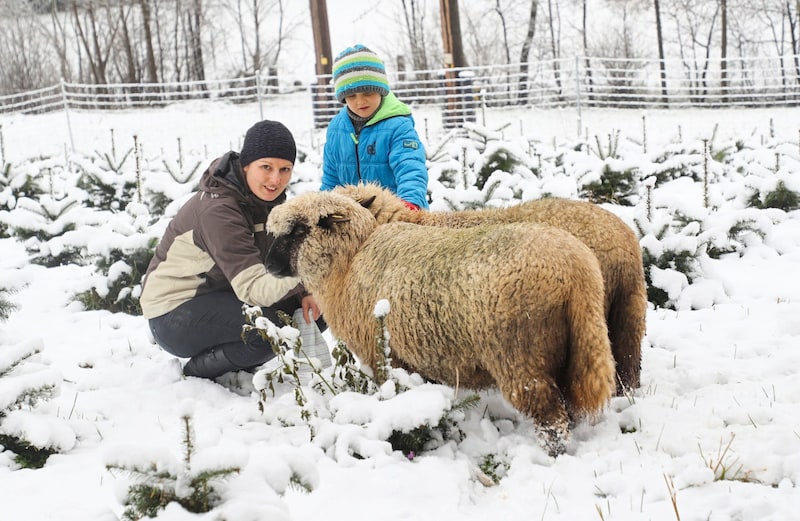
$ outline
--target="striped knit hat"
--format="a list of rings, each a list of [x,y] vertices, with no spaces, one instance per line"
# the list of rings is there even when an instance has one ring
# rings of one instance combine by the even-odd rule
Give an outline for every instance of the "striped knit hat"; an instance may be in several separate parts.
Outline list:
[[[384,64],[376,54],[364,45],[358,44],[343,51],[335,58],[333,65],[333,80],[336,98],[344,104],[347,95],[363,92],[377,92],[386,97],[390,90]]]

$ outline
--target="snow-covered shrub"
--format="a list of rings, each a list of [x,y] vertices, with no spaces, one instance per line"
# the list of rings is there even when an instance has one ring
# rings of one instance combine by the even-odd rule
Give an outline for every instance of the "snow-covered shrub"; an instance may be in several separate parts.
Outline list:
[[[167,451],[148,448],[126,448],[108,456],[105,467],[112,472],[119,471],[132,475],[136,483],[128,487],[123,503],[126,507],[122,518],[133,521],[138,520],[144,517],[153,518],[171,503],[176,503],[188,512],[197,513],[210,512],[222,503],[223,499],[218,489],[218,483],[239,472],[241,465],[236,464],[236,457],[228,453],[199,462],[191,419],[188,415],[181,418],[183,428],[182,449],[184,458],[180,462]]]
[[[16,309],[16,305],[11,301],[9,297],[12,291],[7,288],[0,287],[0,322],[7,320],[11,312]]]
[[[450,388],[424,383],[419,375],[409,373],[403,369],[391,367],[389,336],[383,320],[388,312],[388,304],[383,301],[376,305],[376,351],[380,362],[375,375],[367,368],[363,369],[341,340],[333,351],[334,367],[322,371],[304,355],[298,332],[292,325],[289,317],[285,317],[286,325],[280,328],[259,314],[257,308],[244,308],[248,321],[245,331],[258,331],[264,339],[269,341],[280,361],[279,368],[270,370],[260,369],[253,377],[254,386],[260,393],[259,409],[268,421],[274,420],[282,423],[309,424],[322,446],[332,443],[329,449],[335,452],[344,450],[348,457],[367,458],[384,451],[376,447],[375,442],[385,443],[385,451],[397,451],[411,458],[427,450],[432,450],[451,440],[460,440],[462,434],[457,422],[464,419],[464,412],[479,402],[478,395],[470,394],[458,402],[452,398]],[[358,401],[365,406],[358,422],[364,425],[366,440],[342,448],[340,435],[329,434],[337,427],[326,425],[323,429],[317,419],[333,417],[336,424],[348,425],[349,419],[336,420],[336,415],[354,412],[337,409],[337,396],[347,396],[349,401],[356,394],[362,397]],[[291,384],[297,410],[293,412],[286,411],[277,418],[268,413],[268,390],[273,398],[276,394],[276,385]],[[395,414],[421,394],[438,398],[427,400],[431,403],[423,416],[409,418],[407,414]],[[298,375],[298,368],[304,365],[311,365],[314,375],[306,386]],[[348,434],[342,439],[353,441]],[[317,433],[320,428],[325,434]]]
[[[61,373],[40,362],[37,358],[43,347],[39,340],[12,345],[0,346],[0,451],[11,451],[14,455],[14,462],[21,468],[42,468],[51,454],[64,452],[73,448],[76,441],[75,433],[66,421],[59,418],[39,413],[36,407],[58,394],[62,380]]]

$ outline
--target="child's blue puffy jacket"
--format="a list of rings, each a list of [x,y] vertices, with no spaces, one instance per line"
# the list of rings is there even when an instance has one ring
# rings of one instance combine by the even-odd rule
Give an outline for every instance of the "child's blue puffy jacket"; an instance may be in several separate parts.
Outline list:
[[[401,102],[390,92],[384,99],[378,111],[366,124],[357,137],[346,106],[333,118],[328,128],[323,154],[323,169],[321,190],[329,190],[337,186],[362,183],[377,183],[393,192],[400,198],[421,208],[428,209],[427,191],[428,177],[424,148],[414,127],[414,121],[408,106]]]

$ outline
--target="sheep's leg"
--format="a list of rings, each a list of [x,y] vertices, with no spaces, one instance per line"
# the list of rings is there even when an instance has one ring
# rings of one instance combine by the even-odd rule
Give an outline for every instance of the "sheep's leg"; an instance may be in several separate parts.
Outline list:
[[[537,376],[526,380],[519,379],[506,385],[499,385],[501,392],[518,411],[534,419],[538,425],[545,438],[545,446],[551,456],[556,456],[565,452],[565,442],[568,437],[569,418],[562,393],[552,378],[545,376]]]

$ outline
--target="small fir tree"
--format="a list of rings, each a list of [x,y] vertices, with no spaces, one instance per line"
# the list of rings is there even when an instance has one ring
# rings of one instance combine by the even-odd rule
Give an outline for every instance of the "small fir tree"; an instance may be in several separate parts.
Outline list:
[[[190,417],[185,415],[181,418],[183,430],[182,445],[184,456],[182,465],[176,473],[160,467],[156,461],[144,467],[113,462],[105,466],[110,472],[119,471],[132,475],[139,482],[129,487],[125,503],[126,508],[123,514],[123,518],[130,521],[136,521],[143,518],[153,518],[169,504],[175,502],[189,512],[196,513],[210,512],[221,503],[221,498],[214,484],[239,472],[239,467],[229,466],[194,472],[191,465],[195,450],[194,433]]]
[[[8,288],[0,287],[0,322],[6,321],[9,317],[10,313],[17,309],[16,305],[10,299],[10,295],[14,292]]]
[[[18,435],[5,432],[3,428],[3,420],[13,411],[32,409],[39,403],[53,397],[59,387],[55,372],[46,373],[44,369],[40,370],[28,362],[41,351],[41,344],[37,342],[28,342],[13,346],[3,346],[0,355],[0,451],[5,450],[15,453],[14,461],[23,468],[42,468],[50,455],[58,452],[58,448],[47,446],[39,446]]]

